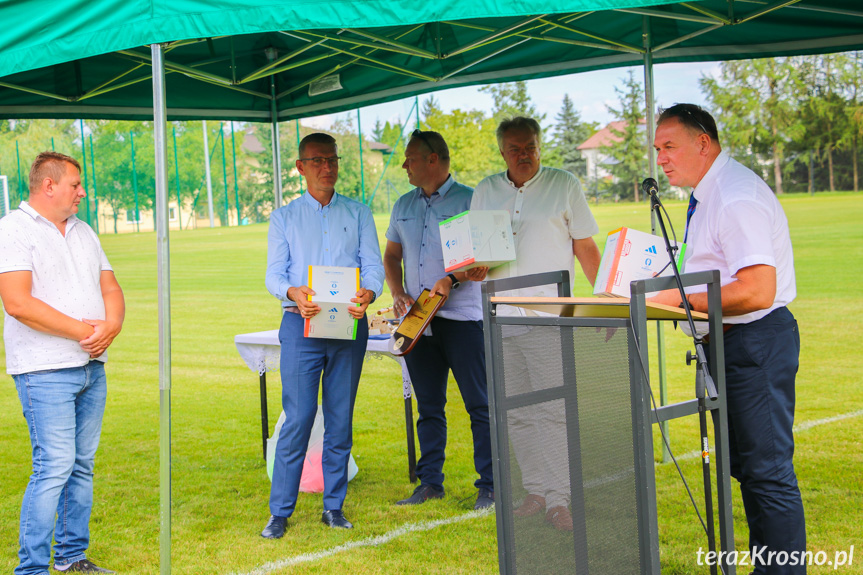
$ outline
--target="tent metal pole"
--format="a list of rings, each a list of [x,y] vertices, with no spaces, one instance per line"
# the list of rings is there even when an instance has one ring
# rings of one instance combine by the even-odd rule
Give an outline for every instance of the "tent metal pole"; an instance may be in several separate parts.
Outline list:
[[[277,103],[275,81],[275,76],[270,76],[271,98],[272,143],[273,162],[274,200],[274,210],[282,206],[282,197],[281,164],[279,127],[277,111]]]
[[[138,195],[137,176],[135,156],[134,137],[134,133],[131,129],[130,131],[131,161],[134,199],[135,205],[135,216],[136,232],[140,232],[140,213],[138,199]]]
[[[88,188],[88,174],[87,163],[86,142],[86,138],[84,134],[84,126],[83,119],[79,119],[81,138],[82,156],[82,160],[81,164],[83,169],[83,185],[86,192]],[[89,192],[84,199],[86,214],[85,220],[89,225],[91,221],[90,214]]]
[[[231,121],[232,149],[233,170],[235,201],[235,205],[237,216],[237,226],[241,225],[241,212],[240,203],[238,195],[237,165],[235,141],[235,130],[233,121]]]
[[[362,203],[365,204],[365,193],[364,172],[363,153],[362,149],[363,145],[363,138],[361,128],[361,123],[360,110],[358,107],[357,111],[357,115],[359,147],[360,173],[361,181],[361,195]]]
[[[171,569],[171,355],[170,267],[169,256],[169,230],[167,193],[168,189],[167,172],[167,141],[166,134],[167,120],[164,64],[161,44],[152,44],[151,48],[153,72],[153,96],[156,206],[154,215],[157,223],[158,311],[159,347],[160,436],[160,575],[170,575]]]
[[[175,168],[175,178],[177,198],[177,213],[178,229],[182,230],[182,215],[181,211],[180,186],[179,166],[178,159],[178,154],[176,134],[176,128],[172,126],[172,135],[174,152]]]
[[[648,151],[649,174],[651,178],[656,179],[656,155],[654,147],[655,121],[655,108],[654,85],[652,41],[650,26],[650,18],[646,15],[643,19],[644,59],[644,79],[647,117],[646,128],[647,145]],[[664,322],[656,322],[657,334],[657,355],[660,396],[660,405],[665,406],[668,401],[666,366],[666,354],[664,336]],[[662,463],[670,462],[670,454],[667,447],[663,441],[662,454]],[[670,445],[669,425],[668,421],[659,423]],[[656,235],[656,213],[651,209],[651,232]]]
[[[212,183],[210,161],[210,149],[208,143],[208,133],[206,120],[202,120],[203,132],[203,141],[205,153],[205,170],[207,191],[208,205],[209,227],[214,228],[213,196],[212,198]]]
[[[295,119],[295,125],[296,137],[298,152],[301,141],[300,132],[299,118]],[[303,176],[298,174],[299,186],[299,190],[302,194],[303,190]]]
[[[19,203],[24,200],[24,197],[22,189],[21,166],[20,157],[19,144],[16,138],[15,145],[16,151],[17,167],[18,185],[17,187]]]
[[[220,135],[222,152],[223,166],[223,175],[224,197],[225,205],[224,207],[225,219],[222,225],[225,226],[230,226],[229,205],[227,177],[226,151],[223,124],[223,122],[220,122]],[[236,224],[239,225],[239,220]]]
[[[89,136],[90,151],[91,169],[93,186],[95,229],[96,233],[99,234],[99,216],[98,201],[97,180],[95,164],[95,160],[93,144],[92,133]],[[52,137],[52,150],[54,143]]]

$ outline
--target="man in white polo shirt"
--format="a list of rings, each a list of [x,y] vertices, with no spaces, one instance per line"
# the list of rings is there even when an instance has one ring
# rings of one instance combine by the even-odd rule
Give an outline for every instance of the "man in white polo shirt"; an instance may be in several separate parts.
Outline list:
[[[54,539],[54,570],[89,573],[112,573],[93,564],[86,556],[89,543],[89,519],[92,506],[94,457],[99,440],[106,397],[105,363],[107,349],[122,328],[125,310],[124,296],[94,231],[75,216],[86,193],[81,184],[80,166],[73,158],[54,152],[43,152],[35,159],[29,175],[30,199],[0,221],[0,295],[5,311],[4,334],[7,372],[13,377],[30,434],[32,449],[32,473],[24,495],[20,517],[19,562],[14,575],[45,575],[49,569],[52,536]]]
[[[806,565],[766,565],[756,560],[776,553],[801,554],[806,550],[804,510],[792,460],[794,451],[793,424],[800,340],[796,319],[786,307],[796,296],[794,263],[787,219],[781,206],[769,186],[752,171],[734,160],[720,146],[716,123],[709,113],[693,104],[676,104],[659,114],[655,138],[657,161],[672,185],[693,188],[686,225],[686,271],[720,270],[731,474],[739,481],[750,534],[749,541],[755,574],[805,574]],[[687,287],[687,299],[694,310],[707,312],[706,286]],[[677,289],[658,294],[654,301],[675,306],[682,303]]]
[[[471,205],[472,210],[508,210],[511,214],[516,256],[515,261],[489,271],[488,278],[494,279],[567,269],[574,278],[574,256],[592,286],[595,281],[601,257],[593,236],[599,231],[577,179],[571,172],[541,166],[540,127],[535,120],[521,116],[501,122],[496,131],[499,148],[507,166],[506,171],[487,177],[476,186]],[[545,511],[547,521],[561,531],[571,531],[573,527],[569,506],[570,498],[565,415],[562,400],[513,410],[509,414],[509,432],[527,496],[514,513],[522,518]],[[536,391],[562,384],[562,373],[553,366],[560,366],[559,345],[550,345],[549,335],[542,330],[531,332],[509,329],[512,342],[503,362],[510,382],[522,382],[520,392]],[[519,296],[558,296],[554,285],[517,290]],[[522,308],[499,308],[499,314],[526,314]]]

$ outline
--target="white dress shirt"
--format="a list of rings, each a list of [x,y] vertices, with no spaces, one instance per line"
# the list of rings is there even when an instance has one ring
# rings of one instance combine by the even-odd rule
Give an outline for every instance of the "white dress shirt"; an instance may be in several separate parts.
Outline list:
[[[32,271],[32,295],[57,310],[75,319],[105,320],[106,314],[101,288],[101,272],[112,270],[96,234],[90,227],[73,215],[66,221],[65,237],[54,224],[40,215],[26,202],[21,202],[19,208],[0,220],[0,273],[19,271]],[[43,370],[79,367],[87,364],[91,358],[81,347],[77,341],[34,330],[4,312],[4,337],[7,373],[14,375]],[[104,362],[107,358],[107,352],[97,359]]]
[[[570,172],[541,166],[536,175],[518,188],[508,177],[506,171],[487,177],[480,182],[475,189],[471,205],[471,210],[506,210],[510,212],[517,260],[490,270],[488,276],[490,280],[560,270],[569,270],[571,282],[575,271],[572,241],[588,238],[598,233],[598,226],[589,208],[578,179]],[[518,290],[505,294],[516,296],[558,296],[556,287],[552,285]]]
[[[694,190],[694,195],[698,202],[689,224],[688,243],[685,258],[685,272],[693,272],[716,269],[720,271],[722,287],[736,281],[736,274],[742,268],[762,264],[776,268],[777,283],[774,302],[769,308],[737,316],[723,316],[723,324],[749,323],[765,316],[775,309],[788,305],[796,297],[796,288],[793,255],[787,219],[779,202],[769,186],[757,175],[722,151]],[[686,289],[687,293],[706,292],[706,286],[694,286]]]

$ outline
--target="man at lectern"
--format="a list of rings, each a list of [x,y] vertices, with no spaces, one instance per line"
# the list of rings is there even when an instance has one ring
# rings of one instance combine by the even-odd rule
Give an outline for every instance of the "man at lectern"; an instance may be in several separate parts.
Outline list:
[[[796,295],[793,255],[786,216],[774,193],[762,179],[721,150],[715,121],[708,112],[693,104],[676,104],[660,113],[655,136],[658,163],[674,186],[693,188],[687,213],[685,270],[689,272],[718,269],[721,275],[721,287],[731,472],[740,484],[750,535],[749,543],[753,558],[777,552],[802,553],[806,547],[804,510],[792,460],[794,447],[792,432],[800,340],[796,321],[787,306]],[[687,288],[687,299],[694,310],[707,312],[707,297],[704,286]],[[805,573],[805,566],[757,565],[754,574]],[[678,290],[669,290],[654,298],[660,303],[682,305]]]
[[[335,139],[327,134],[315,133],[306,136],[300,143],[296,167],[307,181],[307,193],[272,213],[269,226],[266,286],[269,292],[283,302],[284,312],[279,333],[281,352],[282,403],[286,418],[277,441],[269,506],[272,514],[261,536],[274,539],[282,537],[296,504],[304,459],[318,404],[318,389],[322,385],[322,405],[325,429],[322,462],[324,485],[322,521],[330,527],[352,528],[343,511],[348,479],[348,466],[352,445],[352,420],[355,400],[368,338],[368,326],[364,312],[382,290],[384,272],[372,213],[367,206],[335,192],[340,160]],[[304,337],[304,322],[322,311],[318,304],[308,300],[308,295],[314,295],[309,286],[308,270],[311,265],[354,267],[360,270],[360,287],[352,301],[357,305],[346,309],[358,320],[355,340]]]
[[[473,189],[456,182],[449,172],[450,162],[449,149],[443,137],[437,132],[415,130],[406,146],[403,167],[415,189],[403,195],[393,206],[384,256],[387,283],[393,296],[396,312],[403,316],[424,289],[447,295],[448,299],[432,320],[429,332],[422,336],[411,353],[404,356],[411,377],[419,411],[417,427],[421,456],[416,468],[420,483],[411,496],[396,503],[400,505],[412,505],[444,497],[444,466],[447,435],[446,407],[448,374],[452,371],[471,421],[474,465],[479,477],[475,482],[478,492],[475,509],[491,507],[494,501],[490,430],[481,304],[478,281],[484,278],[487,268],[479,267],[447,274],[444,265],[439,223],[469,210]]]
[[[494,279],[567,269],[574,278],[574,258],[578,261],[590,284],[594,284],[601,258],[598,248],[592,236],[598,233],[598,227],[585,198],[578,179],[570,172],[541,166],[540,125],[532,118],[517,117],[501,122],[496,132],[500,152],[507,166],[506,171],[487,177],[477,185],[470,209],[487,210],[506,210],[510,211],[516,254],[516,260],[490,271],[489,278]],[[509,434],[527,495],[514,514],[521,518],[544,512],[549,523],[559,530],[572,531],[573,523],[569,508],[570,496],[568,458],[566,448],[566,422],[562,400],[509,411]],[[558,342],[556,347],[544,331],[519,328],[506,330],[504,336],[510,343],[504,361],[504,369],[513,376],[508,381],[522,381],[520,392],[535,391],[563,383]],[[558,296],[555,286],[541,286],[518,291],[519,296]],[[531,312],[503,305],[497,314],[524,315]]]

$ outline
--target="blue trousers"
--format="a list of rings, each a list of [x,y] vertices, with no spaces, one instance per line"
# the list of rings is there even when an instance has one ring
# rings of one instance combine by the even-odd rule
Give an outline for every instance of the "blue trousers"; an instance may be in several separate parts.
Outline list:
[[[783,307],[752,323],[732,326],[724,335],[731,474],[739,481],[750,534],[749,550],[766,547],[770,551],[804,552],[806,548],[804,509],[793,465],[794,440],[792,431],[795,405],[795,380],[799,362],[800,339],[797,323],[790,311]],[[806,566],[775,565],[756,565],[753,574],[804,574]],[[767,551],[761,555],[766,559]]]
[[[489,416],[482,321],[459,321],[436,317],[431,322],[432,335],[423,335],[414,348],[405,358],[417,400],[419,416],[417,426],[421,455],[415,470],[422,483],[443,490],[445,452],[447,437],[447,425],[445,411],[448,374],[451,370],[461,393],[471,424],[474,452],[474,465],[479,478],[475,483],[475,487],[493,490],[493,481]]]
[[[13,376],[30,434],[32,450],[32,472],[23,499],[20,520],[19,547],[19,564],[14,571],[15,575],[48,574],[52,535],[54,539],[54,563],[58,566],[68,565],[85,558],[90,536],[89,522],[93,501],[94,458],[99,442],[107,391],[104,363],[91,361],[82,367],[32,372]]]
[[[322,385],[322,408],[324,419],[324,435],[322,461],[324,484],[323,506],[326,511],[342,509],[347,489],[348,464],[352,446],[352,422],[354,406],[368,337],[368,326],[365,317],[359,320],[356,341],[303,337],[304,320],[300,315],[286,312],[283,317],[279,333],[281,356],[282,404],[286,417],[277,441],[269,506],[272,516],[290,517],[295,509],[306,451],[318,404],[319,385]]]

